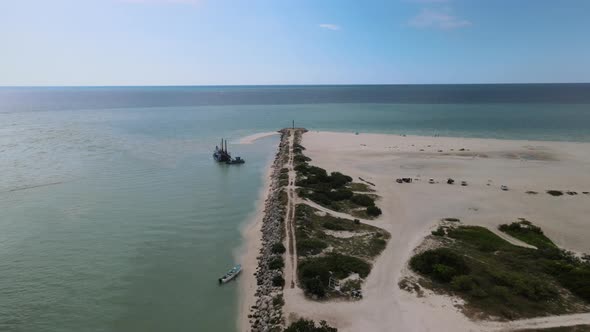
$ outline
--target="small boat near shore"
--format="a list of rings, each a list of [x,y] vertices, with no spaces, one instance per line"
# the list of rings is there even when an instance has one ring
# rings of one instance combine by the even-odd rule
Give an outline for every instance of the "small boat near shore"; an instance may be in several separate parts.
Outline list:
[[[223,284],[228,282],[234,279],[241,272],[242,268],[240,264],[239,264],[237,265],[236,265],[223,276],[218,279],[219,284]]]

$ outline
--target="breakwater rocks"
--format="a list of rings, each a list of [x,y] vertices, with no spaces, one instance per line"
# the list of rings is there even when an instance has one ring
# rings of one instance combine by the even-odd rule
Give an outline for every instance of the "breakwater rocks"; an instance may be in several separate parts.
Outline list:
[[[261,228],[262,236],[262,245],[258,258],[258,266],[255,274],[257,282],[256,298],[256,304],[252,307],[248,316],[252,332],[282,331],[283,321],[282,315],[284,278],[282,269],[283,265],[283,251],[277,249],[277,244],[282,243],[284,235],[284,224],[286,199],[284,189],[279,183],[280,172],[283,167],[289,152],[289,131],[284,129],[281,131],[281,139],[278,151],[272,166],[270,188],[268,196],[265,202],[265,211]]]

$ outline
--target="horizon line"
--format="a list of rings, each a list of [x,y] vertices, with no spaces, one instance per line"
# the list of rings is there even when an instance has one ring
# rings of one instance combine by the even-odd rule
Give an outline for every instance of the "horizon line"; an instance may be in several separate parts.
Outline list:
[[[496,82],[492,83],[365,83],[357,84],[353,83],[315,84],[212,84],[208,85],[196,84],[174,84],[154,85],[150,84],[146,85],[0,85],[0,88],[87,88],[118,88],[157,87],[316,87],[345,86],[427,86],[446,85],[450,86],[455,85],[575,85],[579,85],[590,84],[590,82],[512,82],[508,83],[502,82]]]

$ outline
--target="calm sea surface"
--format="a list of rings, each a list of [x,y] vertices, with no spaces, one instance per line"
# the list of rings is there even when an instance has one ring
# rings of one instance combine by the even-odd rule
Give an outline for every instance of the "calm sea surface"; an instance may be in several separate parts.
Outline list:
[[[251,145],[230,144],[230,150],[247,159],[246,165],[229,167],[212,162],[211,150],[223,136],[234,142],[245,135],[287,127],[294,118],[297,125],[311,129],[519,139],[590,141],[590,84],[547,85],[348,86],[212,87],[48,88],[0,88],[0,297],[0,331],[235,331],[237,308],[237,282],[218,288],[216,278],[234,264],[234,254],[241,246],[240,228],[254,211],[262,183],[263,169],[273,157],[278,137],[270,137]]]

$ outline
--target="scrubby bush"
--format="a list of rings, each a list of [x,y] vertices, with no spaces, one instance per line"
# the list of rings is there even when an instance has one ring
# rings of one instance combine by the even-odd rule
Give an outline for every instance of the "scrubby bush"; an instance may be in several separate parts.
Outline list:
[[[313,278],[306,278],[301,280],[302,286],[306,293],[312,295],[322,298],[326,295],[327,284],[324,284],[319,277],[315,277]]]
[[[472,277],[468,275],[459,275],[454,277],[453,276],[451,283],[452,288],[459,291],[469,291],[473,289],[475,285],[475,283]]]
[[[277,242],[272,245],[271,252],[274,254],[281,254],[285,253],[286,249],[284,245],[280,242]]]
[[[323,249],[327,248],[327,243],[323,241],[314,239],[304,238],[306,239],[298,239],[296,243],[297,253],[298,255],[302,256],[315,255],[321,253]]]
[[[563,194],[563,192],[559,190],[548,190],[547,193],[553,196],[562,196]]]
[[[308,195],[308,197],[313,201],[321,205],[330,206],[332,202],[332,201],[326,194],[319,192],[314,192]]]
[[[311,158],[308,157],[300,154],[296,155],[295,155],[294,159],[293,159],[295,163],[303,163],[311,161]]]
[[[533,225],[530,221],[522,220],[518,222],[514,222],[510,224],[503,224],[499,226],[499,230],[508,234],[527,243],[537,247],[537,248],[556,247],[554,243],[548,238],[544,234],[540,227]]]
[[[332,221],[327,221],[323,223],[322,226],[327,229],[337,231],[343,231],[347,229],[347,228],[342,225],[343,224],[338,222]]]
[[[347,189],[337,189],[339,190],[330,191],[327,195],[331,200],[336,201],[340,201],[344,200],[349,199],[353,196],[353,192]]]
[[[375,204],[374,199],[371,197],[367,195],[363,194],[355,194],[351,199],[352,202],[358,205],[367,207],[376,205]]]
[[[368,254],[371,256],[375,256],[379,254],[385,249],[387,242],[387,241],[378,237],[382,234],[377,233],[370,241],[369,244],[369,249]]]
[[[510,291],[514,294],[523,296],[535,301],[548,299],[551,295],[555,294],[555,289],[545,282],[531,276],[524,276],[521,274],[489,268],[487,271],[496,286],[504,286],[510,289]]]
[[[428,250],[413,257],[410,261],[410,267],[415,271],[430,276],[439,281],[444,282],[450,282],[455,276],[467,274],[469,273],[469,269],[463,257],[446,248],[437,248],[439,249]]]
[[[325,321],[321,321],[319,326],[315,325],[314,321],[304,319],[300,319],[290,324],[291,325],[284,330],[284,332],[337,332],[337,329],[329,326]]]
[[[445,231],[443,227],[439,226],[437,229],[432,231],[431,234],[437,236],[443,236],[445,235]]]
[[[283,306],[285,302],[284,303],[284,299],[282,295],[276,295],[278,296],[274,296],[272,300],[273,306]]]
[[[336,279],[343,279],[347,277],[352,273],[358,273],[363,279],[367,276],[372,266],[361,259],[355,257],[332,253],[328,255],[320,257],[308,258],[299,264],[298,269],[299,279],[306,293],[316,295],[320,297],[325,296],[326,289],[329,283],[330,271]]]
[[[366,210],[367,215],[375,217],[381,215],[382,213],[381,209],[375,206],[368,206]]]
[[[350,182],[352,182],[352,178],[339,172],[332,172],[330,175],[330,181],[332,188],[339,188],[349,183]]]
[[[272,282],[273,286],[278,287],[284,287],[285,283],[285,282],[284,278],[280,275],[275,275],[277,276],[273,277]]]
[[[268,264],[269,269],[273,270],[282,269],[284,266],[284,262],[282,257],[278,256],[276,256],[271,259]]]
[[[573,268],[569,271],[561,274],[557,277],[558,281],[572,292],[587,301],[590,301],[590,266],[586,265]]]

